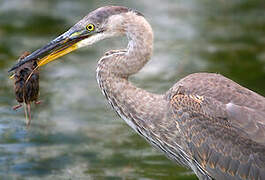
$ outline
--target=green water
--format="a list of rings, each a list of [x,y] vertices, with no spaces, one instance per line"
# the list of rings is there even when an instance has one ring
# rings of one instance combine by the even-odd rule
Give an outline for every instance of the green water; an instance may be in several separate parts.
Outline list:
[[[109,4],[122,5],[137,9],[144,14],[154,29],[155,39],[154,54],[151,60],[140,73],[131,78],[136,85],[153,92],[161,93],[166,91],[179,79],[193,72],[213,72],[220,73],[249,88],[265,96],[265,3],[261,0],[200,0],[146,0],[125,1],[81,0],[0,0],[0,147],[0,179],[16,179],[20,180],[47,179],[137,179],[145,180],[158,179],[197,179],[190,171],[175,165],[152,147],[128,127],[125,122],[116,115],[107,103],[96,84],[95,71],[97,61],[108,49],[117,49],[126,46],[126,40],[122,38],[108,40],[70,54],[53,63],[41,68],[40,95],[43,104],[33,108],[33,120],[30,129],[26,129],[23,109],[16,111],[10,109],[16,103],[12,89],[12,82],[8,77],[7,69],[13,65],[20,54],[26,50],[32,51],[40,47],[66,30],[82,17],[95,8]]]

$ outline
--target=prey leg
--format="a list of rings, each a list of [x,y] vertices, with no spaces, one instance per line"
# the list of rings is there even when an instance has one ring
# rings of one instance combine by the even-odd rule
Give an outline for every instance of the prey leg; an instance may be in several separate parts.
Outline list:
[[[39,100],[34,102],[36,106],[37,105],[42,104],[42,102],[43,101]]]
[[[31,122],[31,110],[30,103],[28,103],[27,106],[28,120],[27,124],[26,122],[27,126],[28,127],[29,127]]]
[[[12,109],[15,110],[20,109],[18,108],[22,107],[22,104],[20,104],[13,106]]]

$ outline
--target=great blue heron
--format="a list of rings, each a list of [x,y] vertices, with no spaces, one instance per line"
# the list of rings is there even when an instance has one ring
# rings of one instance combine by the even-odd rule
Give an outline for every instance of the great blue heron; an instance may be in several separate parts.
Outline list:
[[[192,74],[180,80],[164,94],[154,94],[136,87],[128,81],[128,77],[136,73],[144,66],[151,56],[153,47],[153,35],[151,27],[141,13],[125,7],[115,6],[107,6],[94,10],[67,31],[43,47],[37,50],[9,70],[12,71],[24,63],[39,58],[39,67],[78,48],[90,45],[100,40],[116,36],[127,35],[129,42],[126,50],[113,50],[106,53],[99,61],[97,67],[97,81],[102,92],[116,112],[139,134],[174,161],[193,170],[200,179],[265,179],[265,98],[252,91],[241,86],[222,75],[210,73],[198,73]]]

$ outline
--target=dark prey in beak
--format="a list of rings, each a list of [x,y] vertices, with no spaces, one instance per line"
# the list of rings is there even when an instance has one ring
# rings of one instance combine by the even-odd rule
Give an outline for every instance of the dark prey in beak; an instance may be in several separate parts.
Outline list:
[[[24,103],[26,104],[26,114],[29,118],[27,124],[28,127],[30,125],[31,117],[30,105],[34,100],[35,104],[39,104],[40,102],[38,101],[39,93],[39,71],[37,67],[37,63],[36,60],[32,60],[32,61],[25,63],[15,70],[14,81],[14,89],[16,97],[17,102],[18,101],[19,105],[14,106],[13,109],[15,110],[21,107],[23,102]],[[24,52],[20,57],[18,61],[21,62],[26,56],[30,54],[29,52]]]
[[[19,62],[10,69],[9,68],[8,72],[12,72],[13,71],[27,62],[34,60],[38,59],[36,58],[41,58],[48,54],[51,50],[53,50],[62,45],[64,41],[63,42],[64,36],[62,35],[60,36],[43,47],[37,50],[30,54],[28,52],[26,56],[20,60],[19,61]]]
[[[74,32],[70,31],[67,31],[67,32],[61,35],[43,47],[26,56],[25,58],[20,61],[10,69],[9,70],[8,72],[11,72],[18,68],[27,62],[38,59],[41,59],[49,54],[53,53],[51,52],[61,51],[71,46],[77,42],[88,37],[88,35],[80,36],[75,38],[71,38],[70,35]]]

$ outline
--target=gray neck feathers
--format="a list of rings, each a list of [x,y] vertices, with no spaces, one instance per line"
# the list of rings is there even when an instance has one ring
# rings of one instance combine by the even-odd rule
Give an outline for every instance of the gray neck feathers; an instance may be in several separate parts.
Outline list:
[[[146,63],[150,58],[152,52],[153,34],[150,26],[143,17],[130,12],[122,15],[124,20],[121,24],[123,34],[126,34],[129,40],[128,46],[126,50],[111,51],[105,54],[107,56],[102,57],[98,64],[97,71],[97,80],[101,90],[117,113],[135,130],[146,137],[143,128],[147,126],[148,122],[153,127],[151,120],[156,122],[156,119],[160,119],[165,115],[162,113],[166,108],[166,103],[162,95],[153,94],[136,87],[127,80],[129,76],[139,71]]]
[[[112,74],[118,75],[122,77],[127,77],[137,72],[147,63],[150,58],[152,53],[153,43],[153,33],[151,28],[149,24],[143,16],[138,15],[133,12],[127,12],[129,13],[124,13],[120,15],[115,15],[119,18],[114,18],[116,22],[118,20],[120,24],[118,28],[121,33],[119,34],[127,35],[129,43],[126,51],[114,51],[117,53],[113,53],[107,56],[103,57],[100,63],[104,69],[103,71],[107,71]]]

